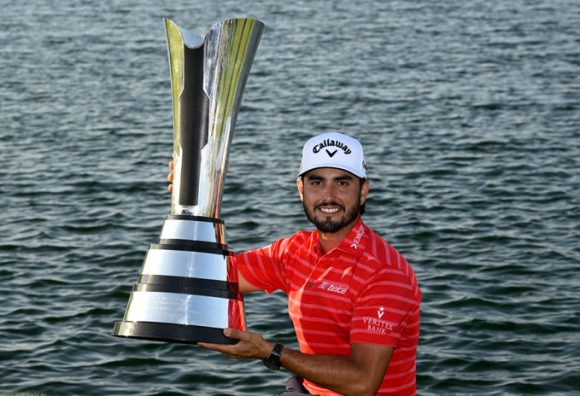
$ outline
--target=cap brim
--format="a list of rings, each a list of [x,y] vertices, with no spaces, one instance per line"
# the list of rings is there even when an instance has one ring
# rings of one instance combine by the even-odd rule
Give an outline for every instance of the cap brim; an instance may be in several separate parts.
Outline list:
[[[354,175],[359,178],[366,179],[366,174],[360,174],[355,170],[351,168],[346,167],[336,166],[336,164],[318,164],[314,167],[312,167],[305,170],[301,172],[298,176],[302,176],[306,173],[310,171],[315,169],[326,168],[330,168],[343,170],[348,172]]]

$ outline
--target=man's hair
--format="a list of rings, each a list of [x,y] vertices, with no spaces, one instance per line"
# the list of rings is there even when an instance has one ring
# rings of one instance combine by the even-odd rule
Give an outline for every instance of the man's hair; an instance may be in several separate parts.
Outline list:
[[[366,201],[361,205],[360,206],[360,214],[361,216],[364,215],[365,211]],[[362,190],[362,186],[366,180],[365,178],[360,178],[359,176],[360,186],[359,191],[359,195]]]

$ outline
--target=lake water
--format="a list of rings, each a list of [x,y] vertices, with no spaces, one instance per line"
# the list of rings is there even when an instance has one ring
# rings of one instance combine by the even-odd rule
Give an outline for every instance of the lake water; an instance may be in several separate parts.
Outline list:
[[[0,392],[35,392],[56,395],[272,395],[281,391],[288,372],[271,373],[258,362],[235,361],[192,346],[117,339],[112,336],[113,322],[120,320],[149,244],[156,243],[171,202],[165,180],[172,147],[171,95],[163,17],[168,17],[189,30],[202,34],[215,22],[234,16],[259,17],[266,25],[247,85],[230,154],[232,166],[226,181],[222,217],[226,222],[229,246],[236,251],[261,246],[309,225],[305,220],[294,184],[303,141],[325,130],[341,130],[359,137],[365,147],[372,188],[365,221],[404,253],[416,269],[424,294],[421,341],[418,359],[419,395],[463,394],[575,394],[580,388],[580,276],[580,4],[576,0],[394,1],[238,1],[0,1]],[[245,300],[249,329],[291,345],[296,345],[283,294],[259,295]]]

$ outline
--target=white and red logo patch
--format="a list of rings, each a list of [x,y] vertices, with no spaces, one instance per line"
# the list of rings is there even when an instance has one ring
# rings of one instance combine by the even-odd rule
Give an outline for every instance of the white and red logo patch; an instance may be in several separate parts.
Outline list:
[[[322,281],[319,286],[318,288],[333,293],[337,294],[344,295],[348,292],[349,288],[346,285],[335,282],[326,281]]]
[[[358,245],[359,245],[362,238],[365,232],[365,227],[363,226],[361,226],[359,230],[357,232],[353,241],[350,246],[351,248],[358,249]]]

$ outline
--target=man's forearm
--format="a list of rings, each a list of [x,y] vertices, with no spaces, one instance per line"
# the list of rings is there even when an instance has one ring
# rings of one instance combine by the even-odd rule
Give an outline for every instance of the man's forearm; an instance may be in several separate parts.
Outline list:
[[[321,386],[346,395],[374,395],[379,388],[384,377],[393,352],[393,347],[381,345],[362,343],[352,343],[351,348],[351,354],[347,356],[333,355],[315,355],[307,354],[288,348],[284,348],[281,354],[280,361],[282,366],[297,375]],[[243,359],[266,359],[273,350],[275,344],[267,340],[260,334],[241,331],[229,328],[224,330],[224,334],[228,337],[240,340],[235,344],[220,344],[198,343],[198,346],[218,351],[231,357]]]
[[[374,395],[379,387],[385,370],[378,381],[373,381],[368,369],[357,363],[353,356],[327,355],[315,355],[305,354],[295,350],[285,348],[282,353],[281,358],[281,363],[283,367],[300,377],[307,379],[321,386],[345,395]]]

